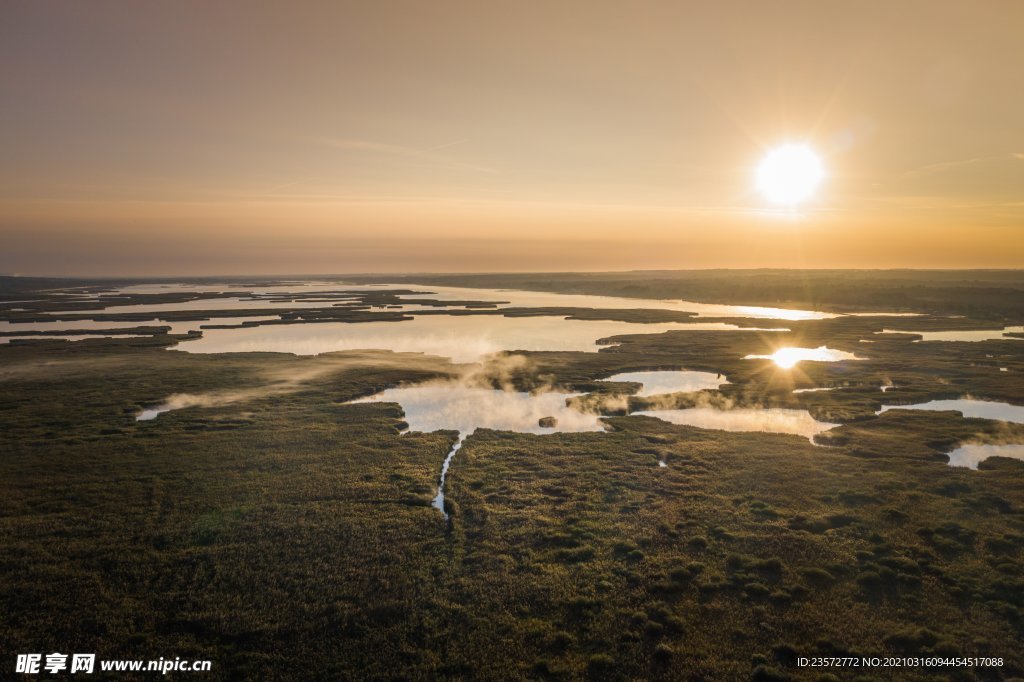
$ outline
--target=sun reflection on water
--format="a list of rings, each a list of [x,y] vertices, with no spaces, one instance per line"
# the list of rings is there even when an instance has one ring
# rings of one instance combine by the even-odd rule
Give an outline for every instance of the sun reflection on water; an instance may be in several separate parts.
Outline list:
[[[855,354],[830,348],[823,345],[815,348],[786,347],[777,349],[774,353],[766,355],[750,354],[743,359],[767,359],[773,361],[775,365],[783,369],[791,369],[798,363],[802,361],[833,362],[843,360],[858,360],[864,358],[858,358]]]

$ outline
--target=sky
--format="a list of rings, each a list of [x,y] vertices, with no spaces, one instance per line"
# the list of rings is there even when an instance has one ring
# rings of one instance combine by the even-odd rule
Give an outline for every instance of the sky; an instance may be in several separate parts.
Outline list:
[[[380,1],[296,0],[274,2],[3,0],[0,14],[0,273],[34,275],[148,275],[672,269],[723,267],[1024,267],[1024,3],[1006,0],[712,1],[656,0]],[[768,151],[785,143],[805,143],[819,155],[826,174],[816,194],[799,206],[772,205],[755,187],[755,168]]]

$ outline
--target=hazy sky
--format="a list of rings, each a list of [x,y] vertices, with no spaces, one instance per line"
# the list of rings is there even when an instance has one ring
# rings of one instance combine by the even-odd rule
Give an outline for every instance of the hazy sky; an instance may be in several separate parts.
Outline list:
[[[0,272],[31,274],[158,274],[533,270],[734,267],[1024,267],[1024,3],[1012,0],[805,2],[566,1],[467,2],[427,1],[134,2],[0,1]],[[788,141],[805,141],[820,153],[829,174],[814,200],[797,210],[770,206],[754,189],[754,168],[767,149]]]

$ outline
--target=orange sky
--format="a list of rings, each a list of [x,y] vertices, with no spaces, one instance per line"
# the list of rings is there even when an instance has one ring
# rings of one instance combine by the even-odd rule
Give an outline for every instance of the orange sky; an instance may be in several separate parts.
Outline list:
[[[1002,1],[800,2],[326,2],[8,2],[0,8],[0,272],[61,275],[533,270],[735,267],[1024,267],[1024,3]],[[814,200],[796,210],[772,207],[754,191],[753,169],[767,149],[788,141],[805,141],[819,151],[829,174]]]

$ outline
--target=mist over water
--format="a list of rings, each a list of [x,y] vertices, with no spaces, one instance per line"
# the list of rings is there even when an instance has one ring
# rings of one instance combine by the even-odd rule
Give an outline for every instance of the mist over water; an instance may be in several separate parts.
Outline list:
[[[655,417],[674,424],[694,426],[699,428],[741,432],[768,432],[793,434],[812,439],[815,435],[839,425],[817,421],[806,411],[802,410],[775,408],[737,408],[726,410],[721,410],[709,407],[697,407],[684,409],[654,410],[639,411],[632,414]]]
[[[716,389],[728,382],[725,378],[715,373],[694,371],[642,371],[636,372],[619,373],[603,379],[603,381],[628,382],[636,382],[641,383],[642,387],[635,395],[642,397],[680,392],[694,392],[698,391]]]
[[[534,433],[598,431],[604,430],[597,415],[583,413],[566,406],[566,400],[576,395],[554,391],[535,394],[478,387],[466,386],[456,382],[437,382],[428,384],[388,389],[372,396],[353,402],[394,402],[401,405],[410,430],[425,432],[441,430],[453,430],[468,434],[478,428]],[[539,419],[552,416],[558,421],[555,427],[539,427]]]

